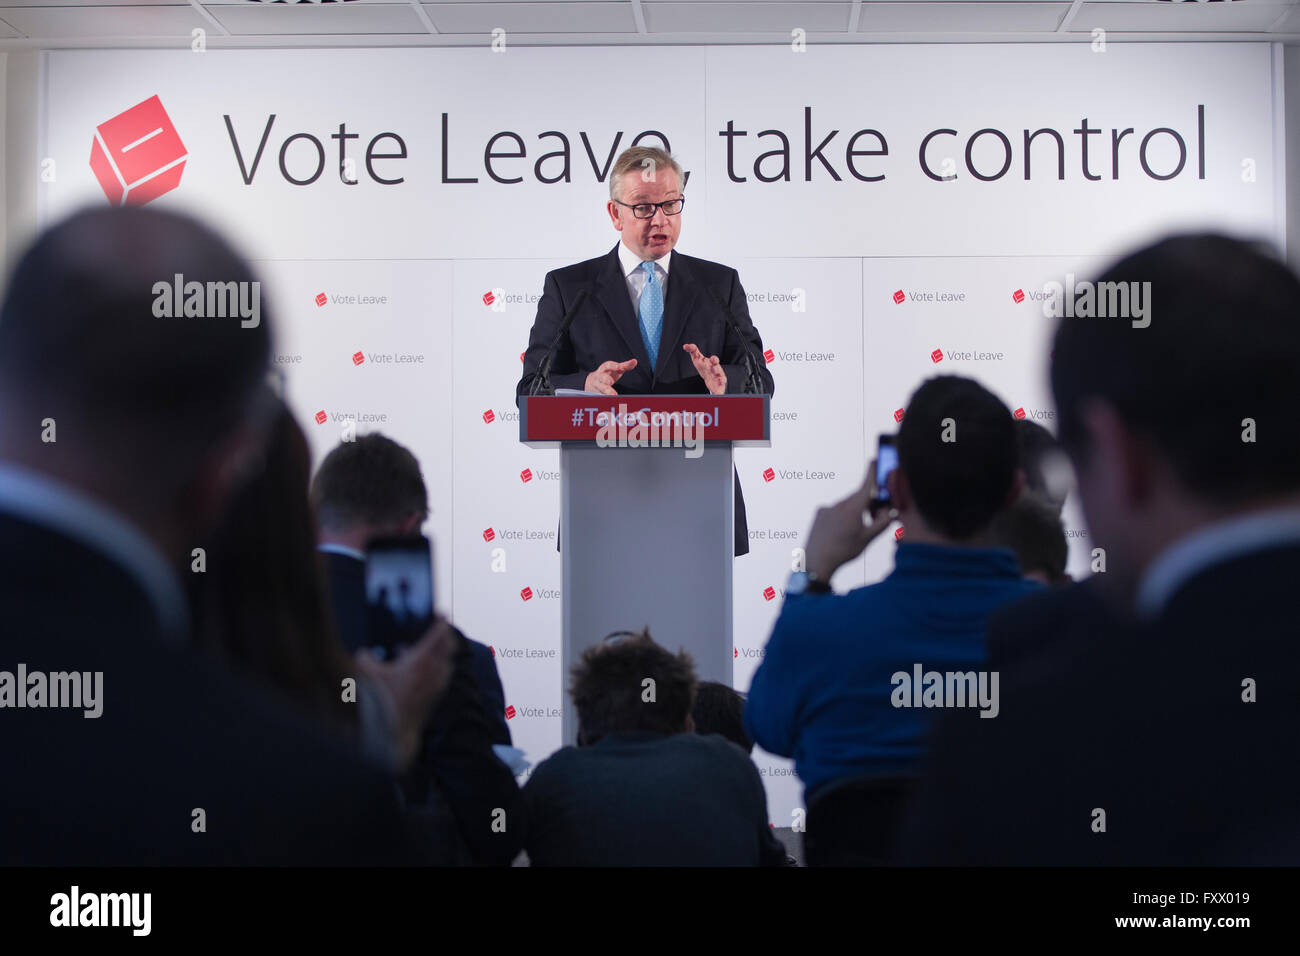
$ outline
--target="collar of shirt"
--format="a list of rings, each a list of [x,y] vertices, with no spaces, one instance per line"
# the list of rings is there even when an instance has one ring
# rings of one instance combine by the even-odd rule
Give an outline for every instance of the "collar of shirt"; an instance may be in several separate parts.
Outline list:
[[[363,562],[367,560],[364,552],[344,545],[333,543],[326,543],[318,546],[318,551],[324,553],[336,554],[346,556]]]
[[[86,494],[49,476],[10,464],[0,463],[0,510],[20,518],[56,531],[108,558],[136,579],[155,607],[164,635],[178,641],[188,633],[189,619],[188,607],[175,569],[171,567],[155,544],[126,519]]]
[[[1210,524],[1183,537],[1168,547],[1151,562],[1142,576],[1137,595],[1137,609],[1142,616],[1155,617],[1179,588],[1194,575],[1212,566],[1271,546],[1292,543],[1300,544],[1300,509],[1284,508],[1260,511]]]
[[[631,280],[638,274],[642,277],[641,281],[644,281],[645,274],[641,267],[643,260],[620,240],[618,251],[620,262],[625,279]],[[670,270],[670,262],[673,254],[671,250],[655,263],[662,269],[664,274],[661,279],[665,279]]]

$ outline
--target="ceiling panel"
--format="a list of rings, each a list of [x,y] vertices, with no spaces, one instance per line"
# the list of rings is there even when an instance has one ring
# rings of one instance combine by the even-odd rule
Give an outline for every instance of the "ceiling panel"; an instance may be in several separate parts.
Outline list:
[[[1244,32],[1266,30],[1283,12],[1276,4],[1250,2],[1192,3],[1147,2],[1143,3],[1113,2],[1086,2],[1070,24],[1069,31],[1089,33],[1097,27],[1110,32]]]
[[[442,34],[489,34],[495,27],[504,29],[509,33],[635,33],[637,29],[631,3],[626,0],[585,0],[581,2],[555,2],[551,0],[533,0],[533,2],[491,2],[425,3],[424,7],[435,27]]]
[[[801,28],[807,32],[843,32],[847,30],[852,6],[850,2],[822,2],[816,0],[800,3],[788,2],[754,2],[747,0],[732,2],[659,2],[655,0],[643,0],[641,6],[644,12],[647,28],[652,33],[778,33],[788,35],[794,28]]]
[[[2,12],[3,19],[30,38],[78,38],[138,36],[143,37],[188,36],[194,28],[209,29],[212,25],[190,6],[72,6],[59,5],[44,7],[10,7]]]
[[[1031,0],[1001,0],[997,2],[935,2],[919,3],[894,1],[864,4],[859,24],[859,33],[897,32],[918,33],[1042,33],[1056,31],[1070,6],[1068,0],[1057,2],[1035,2]]]
[[[429,34],[427,29],[410,3],[387,3],[311,4],[272,4],[212,5],[205,7],[210,14],[233,34],[246,35],[274,35],[289,34],[312,35],[340,34],[355,35],[378,34]]]

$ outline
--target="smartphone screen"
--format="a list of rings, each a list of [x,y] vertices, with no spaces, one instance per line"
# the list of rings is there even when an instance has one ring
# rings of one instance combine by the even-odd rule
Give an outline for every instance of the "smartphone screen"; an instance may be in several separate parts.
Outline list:
[[[879,436],[876,458],[876,470],[875,479],[876,491],[872,504],[876,507],[888,507],[892,505],[888,488],[888,476],[898,465],[898,455],[895,443],[895,436],[883,434]]]
[[[372,541],[367,550],[365,585],[368,620],[368,642],[382,660],[393,659],[402,647],[413,643],[429,628],[434,616],[433,574],[430,541],[422,535],[405,538],[385,538]]]

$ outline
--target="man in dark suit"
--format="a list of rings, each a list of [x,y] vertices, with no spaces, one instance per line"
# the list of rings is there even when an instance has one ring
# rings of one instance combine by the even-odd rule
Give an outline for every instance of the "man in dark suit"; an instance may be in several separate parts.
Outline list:
[[[5,610],[0,632],[0,863],[32,865],[253,864],[387,864],[407,859],[407,841],[392,780],[279,701],[200,657],[189,644],[189,615],[178,575],[200,571],[197,543],[219,515],[264,442],[271,406],[262,402],[271,339],[251,269],[221,238],[186,216],[133,207],[82,212],[45,232],[16,266],[0,315],[0,603]],[[180,315],[173,310],[172,277],[200,290]],[[237,288],[248,312],[211,308],[215,294]],[[81,674],[80,695],[67,692],[71,674]]]
[[[1183,236],[1138,251],[1109,268],[1095,288],[1127,291],[1128,314],[1080,315],[1077,309],[1058,326],[1050,372],[1064,446],[1074,463],[1082,505],[1105,568],[1091,583],[1041,599],[1025,624],[1050,629],[1072,617],[1072,632],[1037,642],[1013,641],[1018,690],[1007,689],[997,720],[950,720],[940,737],[902,839],[901,860],[916,863],[1210,865],[1295,864],[1299,772],[1289,755],[1300,727],[1300,706],[1291,677],[1300,666],[1294,623],[1294,583],[1300,575],[1300,357],[1300,279],[1269,252],[1223,236]]]
[[[416,760],[400,782],[409,805],[448,811],[455,817],[471,862],[506,865],[517,853],[522,841],[521,821],[515,814],[521,796],[511,771],[497,756],[492,747],[511,745],[503,689],[491,649],[453,628],[455,669],[446,692],[430,716]],[[367,607],[365,588],[366,543],[378,537],[403,537],[416,534],[428,515],[427,491],[417,459],[407,448],[381,434],[371,433],[337,445],[322,461],[311,483],[311,498],[319,526],[320,545],[339,636],[350,653],[377,644],[377,621]],[[509,819],[505,830],[493,826],[493,812],[504,809]]]
[[[428,516],[427,491],[418,462],[409,449],[378,433],[371,433],[340,444],[325,457],[312,480],[311,496],[319,527],[320,546],[339,636],[349,653],[373,645],[374,622],[367,606],[365,591],[366,544],[375,538],[414,536]],[[467,661],[485,708],[493,719],[493,743],[509,745],[511,740],[506,718],[503,688],[491,649],[456,632],[466,645]],[[430,726],[437,725],[436,711]]]
[[[571,324],[558,343],[548,377],[550,386],[608,394],[736,394],[751,390],[772,394],[775,386],[764,361],[762,340],[749,315],[746,298],[735,268],[675,252],[685,204],[683,171],[675,159],[658,148],[634,147],[622,152],[611,171],[607,212],[621,240],[608,254],[547,273],[516,394],[524,397],[546,384],[537,382],[539,369],[570,308],[579,307]],[[735,555],[749,553],[743,496],[736,478]],[[737,334],[727,315],[734,317]]]

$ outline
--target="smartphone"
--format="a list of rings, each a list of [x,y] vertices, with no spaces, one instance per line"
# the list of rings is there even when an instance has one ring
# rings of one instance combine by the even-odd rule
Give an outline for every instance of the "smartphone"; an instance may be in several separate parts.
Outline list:
[[[382,660],[394,659],[402,647],[415,643],[432,624],[434,617],[434,590],[431,545],[425,536],[376,538],[368,544],[365,571],[365,588],[368,622],[368,642],[373,653]]]
[[[895,470],[898,464],[898,457],[895,435],[881,434],[878,439],[878,444],[875,462],[875,494],[870,504],[870,509],[873,514],[880,510],[893,507],[888,487],[888,478],[891,472]]]

